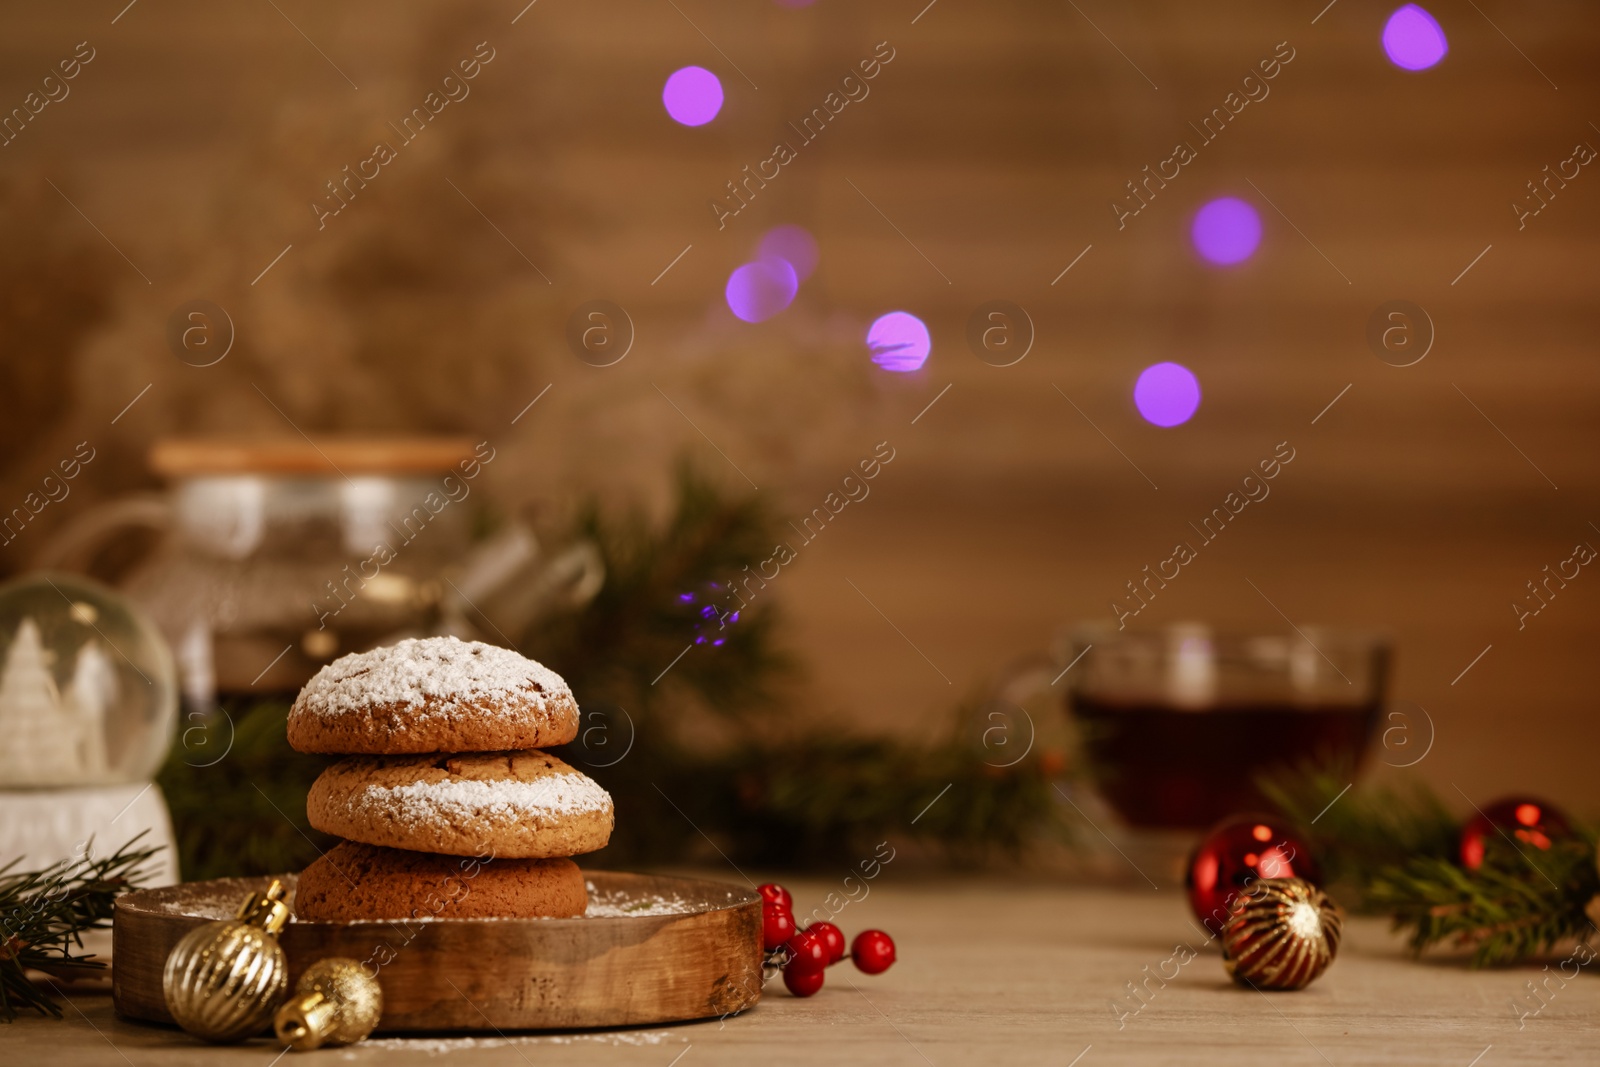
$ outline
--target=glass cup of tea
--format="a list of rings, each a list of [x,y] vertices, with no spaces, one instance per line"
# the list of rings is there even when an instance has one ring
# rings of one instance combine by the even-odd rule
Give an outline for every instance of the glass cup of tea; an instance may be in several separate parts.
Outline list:
[[[1231,814],[1267,804],[1254,782],[1262,772],[1311,764],[1359,769],[1380,717],[1391,660],[1390,641],[1374,633],[1311,626],[1283,630],[1231,630],[1185,622],[1138,633],[1106,627],[1077,629],[1060,652],[1070,664],[1066,701],[1099,793],[1130,826],[1151,829],[1202,829]]]

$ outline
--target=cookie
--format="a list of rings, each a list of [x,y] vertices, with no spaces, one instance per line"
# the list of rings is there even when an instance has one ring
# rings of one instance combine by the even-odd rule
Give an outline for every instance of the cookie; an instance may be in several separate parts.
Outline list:
[[[588,901],[584,875],[570,859],[461,858],[385,848],[347,841],[336,846],[301,872],[293,900],[297,920],[325,922],[425,918],[509,918],[574,917],[585,913]]]
[[[291,746],[301,752],[343,754],[397,754],[443,752],[487,752],[551,747],[571,742],[576,737],[580,713],[568,687],[559,675],[514,651],[479,642],[463,642],[453,636],[404,640],[392,646],[344,656],[323,667],[302,690],[291,709],[286,730]]]
[[[498,858],[542,858],[591,852],[606,845],[614,822],[610,795],[591,779],[545,752],[524,751],[434,756],[352,756],[325,769],[310,788],[307,800],[308,819],[315,828],[342,838],[387,847],[460,856],[492,855]]]

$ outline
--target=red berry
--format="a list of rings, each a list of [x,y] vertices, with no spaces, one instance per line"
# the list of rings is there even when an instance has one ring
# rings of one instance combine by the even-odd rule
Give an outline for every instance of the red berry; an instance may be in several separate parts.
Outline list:
[[[781,905],[768,902],[763,904],[762,912],[763,924],[763,944],[765,949],[772,950],[789,941],[796,934],[796,924],[789,910]]]
[[[784,984],[795,997],[809,997],[818,992],[824,985],[825,970],[798,969],[791,966],[783,969]]]
[[[780,905],[786,910],[792,912],[793,904],[792,897],[788,890],[782,886],[774,883],[766,883],[758,887],[758,891],[763,901]]]
[[[841,929],[831,922],[819,921],[806,927],[804,931],[819,938],[827,949],[829,965],[843,959],[846,954],[846,941]]]
[[[866,974],[878,974],[888,969],[896,960],[895,945],[889,935],[879,930],[866,930],[856,936],[853,942],[851,952],[852,960],[857,968]]]
[[[794,936],[787,942],[788,958],[784,966],[784,973],[806,971],[822,972],[831,961],[828,946],[825,939],[809,929]]]

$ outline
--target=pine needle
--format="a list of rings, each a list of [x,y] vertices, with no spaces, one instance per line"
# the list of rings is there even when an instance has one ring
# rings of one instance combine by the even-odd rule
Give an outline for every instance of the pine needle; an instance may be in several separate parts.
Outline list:
[[[1584,909],[1600,890],[1594,833],[1582,829],[1556,841],[1546,850],[1518,846],[1501,837],[1486,838],[1484,861],[1471,871],[1458,863],[1460,825],[1433,793],[1419,785],[1406,792],[1389,789],[1345,790],[1353,777],[1346,768],[1299,767],[1258,781],[1265,794],[1307,832],[1323,869],[1325,884],[1338,883],[1339,893],[1352,893],[1356,910],[1388,912],[1397,930],[1410,930],[1409,945],[1416,954],[1444,945],[1471,949],[1476,966],[1507,965],[1547,952],[1569,938],[1586,939],[1597,934]]]
[[[109,928],[116,896],[136,887],[147,873],[141,868],[159,847],[135,848],[141,833],[110,856],[94,860],[92,838],[83,854],[39,870],[14,872],[17,860],[0,868],[0,1019],[11,1023],[23,1009],[60,1018],[61,1010],[27,973],[31,970],[62,978],[80,977],[104,970],[105,963],[81,952],[84,932]]]
[[[1410,945],[1415,953],[1445,943],[1474,950],[1473,962],[1480,966],[1511,964],[1550,950],[1568,938],[1587,938],[1596,932],[1583,908],[1600,890],[1593,838],[1583,835],[1554,842],[1548,850],[1518,848],[1502,840],[1486,839],[1484,860],[1477,870],[1469,870],[1448,859],[1422,857],[1384,871],[1367,886],[1368,900],[1393,914],[1396,929],[1411,929]]]
[[[1419,784],[1406,791],[1383,788],[1348,788],[1355,777],[1347,768],[1301,766],[1259,778],[1257,785],[1270,800],[1309,836],[1327,884],[1338,884],[1356,894],[1355,905],[1362,909],[1373,906],[1365,900],[1365,887],[1385,869],[1422,857],[1448,859],[1455,855],[1460,825],[1434,793]]]

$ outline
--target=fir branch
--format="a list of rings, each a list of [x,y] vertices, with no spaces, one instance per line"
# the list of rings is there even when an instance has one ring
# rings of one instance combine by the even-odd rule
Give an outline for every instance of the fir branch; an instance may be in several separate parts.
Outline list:
[[[141,868],[159,847],[136,847],[140,834],[109,856],[94,860],[92,838],[81,855],[40,870],[13,872],[17,860],[0,869],[0,1018],[9,1024],[24,1009],[61,1018],[61,1010],[27,973],[32,970],[67,979],[105,970],[105,963],[79,951],[85,931],[109,928],[116,896],[137,886],[147,873]]]
[[[518,642],[565,677],[579,699],[621,704],[637,715],[689,700],[730,721],[744,721],[779,704],[777,685],[795,669],[792,659],[777,648],[777,611],[753,589],[755,606],[740,612],[738,621],[724,628],[714,621],[707,627],[696,611],[709,606],[725,611],[740,603],[726,588],[772,555],[781,535],[776,518],[755,496],[729,496],[685,463],[678,467],[673,514],[658,527],[640,510],[614,517],[592,501],[577,517],[570,536],[595,543],[605,565],[606,584],[582,612],[549,620]],[[699,648],[677,660],[688,645],[709,632],[725,642],[715,649]],[[668,664],[674,664],[667,678],[659,677]],[[695,596],[692,606],[680,598]]]
[[[1345,767],[1302,765],[1260,777],[1256,784],[1263,794],[1309,837],[1327,884],[1342,883],[1345,888],[1354,890],[1358,909],[1374,907],[1365,897],[1365,887],[1386,869],[1422,856],[1447,861],[1456,853],[1460,825],[1433,792],[1419,784],[1406,791],[1384,788],[1348,789],[1355,775]]]
[[[190,763],[196,754],[183,743],[175,744],[157,779],[172,813],[181,869],[189,880],[273,874],[302,869],[336,841],[310,827],[306,814],[306,795],[313,781],[332,759],[298,754],[287,744],[286,727],[289,705],[279,698],[253,702],[229,701],[206,725],[207,747],[227,750],[219,760],[207,752],[203,763]]]
[[[795,738],[780,746],[756,746],[740,751],[721,776],[726,783],[718,794],[702,795],[700,803],[722,810],[717,822],[729,836],[735,853],[759,864],[787,868],[845,862],[871,853],[875,844],[891,836],[912,838],[938,845],[956,864],[969,865],[998,854],[1015,858],[1048,833],[1067,833],[1050,789],[1054,772],[1038,754],[999,768],[955,737],[924,746],[885,738],[836,737],[818,733]]]
[[[1585,906],[1600,890],[1593,837],[1586,833],[1554,842],[1548,850],[1524,849],[1494,838],[1486,840],[1483,864],[1470,871],[1443,857],[1420,857],[1382,872],[1368,885],[1368,901],[1392,913],[1396,929],[1411,929],[1410,945],[1415,953],[1446,942],[1474,949],[1473,961],[1478,966],[1509,964],[1551,949],[1568,938],[1589,938],[1596,930],[1584,912]]]
[[[1487,838],[1483,863],[1470,871],[1458,863],[1460,826],[1436,796],[1420,784],[1407,792],[1389,789],[1362,789],[1340,795],[1353,776],[1345,768],[1299,767],[1257,781],[1264,794],[1307,832],[1328,883],[1341,882],[1341,891],[1352,891],[1357,910],[1388,912],[1397,930],[1410,930],[1409,943],[1415,954],[1445,944],[1472,949],[1475,966],[1511,964],[1549,950],[1569,938],[1588,938],[1596,932],[1584,909],[1600,890],[1594,834],[1581,830],[1543,850],[1518,846],[1503,838]]]

